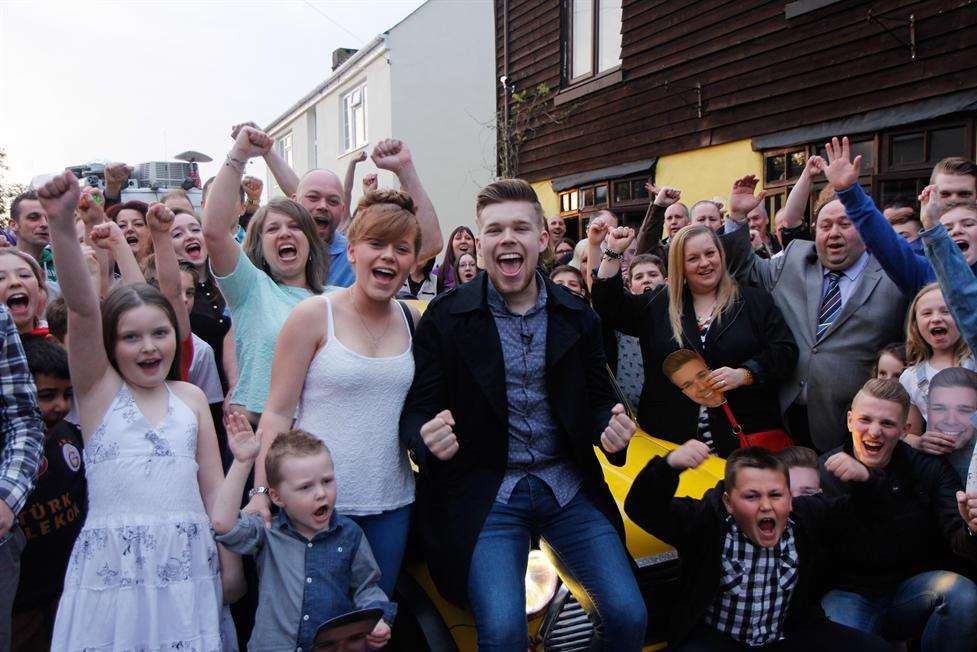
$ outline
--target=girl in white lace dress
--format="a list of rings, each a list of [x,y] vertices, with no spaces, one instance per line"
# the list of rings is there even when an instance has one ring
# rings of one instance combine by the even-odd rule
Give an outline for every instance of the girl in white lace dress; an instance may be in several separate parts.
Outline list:
[[[52,648],[60,652],[115,650],[148,651],[182,649],[215,652],[222,649],[219,623],[221,604],[220,559],[205,508],[223,478],[216,439],[206,399],[197,387],[174,380],[179,369],[176,320],[172,307],[158,290],[144,284],[116,288],[107,296],[101,309],[74,231],[74,211],[80,195],[76,178],[69,171],[54,178],[38,191],[49,218],[57,270],[69,312],[68,335],[70,369],[84,437],[89,500],[88,517],[73,549],[56,618]]]

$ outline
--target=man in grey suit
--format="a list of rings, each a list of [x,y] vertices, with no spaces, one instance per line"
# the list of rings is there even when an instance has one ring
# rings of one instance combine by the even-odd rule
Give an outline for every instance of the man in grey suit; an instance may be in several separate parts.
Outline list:
[[[786,422],[796,443],[815,447],[820,453],[842,445],[849,436],[845,418],[853,397],[868,378],[877,352],[887,344],[904,339],[903,328],[908,300],[868,252],[830,184],[821,194],[815,207],[815,242],[793,240],[780,257],[768,260],[756,256],[750,243],[747,215],[763,198],[763,191],[754,196],[757,179],[751,176],[736,180],[730,200],[730,222],[724,242],[728,266],[740,283],[770,290],[796,340],[801,354],[793,376],[780,387],[779,399]]]

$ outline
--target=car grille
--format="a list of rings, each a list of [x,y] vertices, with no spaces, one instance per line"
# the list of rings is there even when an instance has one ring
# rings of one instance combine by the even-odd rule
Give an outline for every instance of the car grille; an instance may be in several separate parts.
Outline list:
[[[545,652],[587,652],[594,633],[593,625],[582,607],[564,583],[559,589],[551,604],[542,624],[540,635]],[[666,612],[656,605],[668,604],[669,596],[678,577],[678,558],[674,550],[658,555],[637,560],[638,570],[637,581],[648,610],[648,630],[646,634],[646,644],[665,640]]]

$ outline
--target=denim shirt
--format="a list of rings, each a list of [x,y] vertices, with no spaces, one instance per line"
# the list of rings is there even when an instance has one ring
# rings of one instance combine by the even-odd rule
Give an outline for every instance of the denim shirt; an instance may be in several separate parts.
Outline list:
[[[377,607],[383,609],[385,622],[392,625],[397,609],[378,586],[380,572],[362,530],[350,519],[334,512],[329,527],[309,540],[295,530],[284,511],[280,510],[273,520],[272,527],[267,530],[261,517],[241,512],[235,526],[225,534],[216,536],[216,540],[234,553],[256,555],[259,577],[259,601],[248,649],[270,651],[310,651],[317,628],[327,620],[354,610]]]
[[[536,282],[539,292],[535,305],[522,316],[509,311],[505,300],[489,280],[488,285],[488,305],[499,334],[505,366],[506,390],[508,409],[509,440],[507,469],[496,497],[497,502],[507,503],[515,487],[522,478],[531,474],[542,480],[550,488],[561,507],[569,503],[578,492],[582,479],[579,472],[568,458],[551,411],[546,383],[546,352],[548,315],[546,310],[547,294],[543,279],[537,274]]]
[[[977,351],[977,293],[977,279],[961,251],[951,238],[946,228],[942,224],[938,224],[922,232],[921,236],[926,254],[941,288],[946,302],[954,318],[961,335],[973,351]]]

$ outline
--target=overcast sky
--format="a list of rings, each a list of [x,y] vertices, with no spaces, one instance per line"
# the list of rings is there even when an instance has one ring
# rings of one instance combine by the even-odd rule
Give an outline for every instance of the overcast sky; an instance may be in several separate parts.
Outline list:
[[[411,13],[423,0],[341,0],[212,2],[88,2],[84,1],[28,2],[0,0],[0,146],[7,151],[8,180],[27,183],[36,174],[55,172],[66,166],[104,159],[133,163],[171,159],[174,154],[190,149],[210,155],[216,162],[201,166],[202,178],[212,175],[228,152],[230,124],[248,119],[266,125],[331,74],[331,54],[336,47],[360,47]],[[247,172],[265,179],[261,160],[251,163]]]

